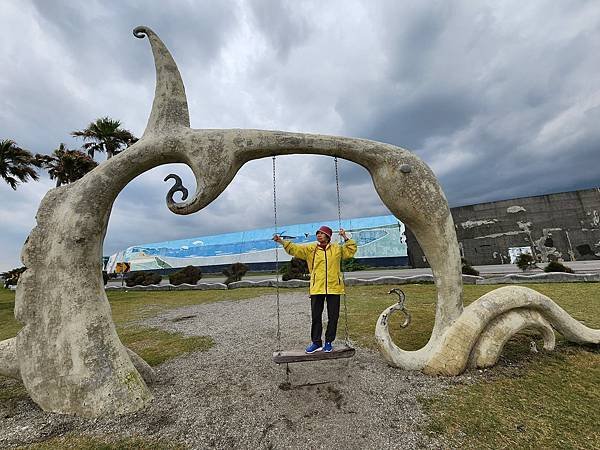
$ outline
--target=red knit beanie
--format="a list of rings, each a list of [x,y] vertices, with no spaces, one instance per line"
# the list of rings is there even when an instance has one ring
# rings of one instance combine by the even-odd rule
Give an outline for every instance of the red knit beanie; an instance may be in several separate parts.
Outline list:
[[[321,226],[317,231],[318,232],[322,232],[328,236],[331,240],[332,234],[332,230],[330,227],[323,225],[325,226]]]

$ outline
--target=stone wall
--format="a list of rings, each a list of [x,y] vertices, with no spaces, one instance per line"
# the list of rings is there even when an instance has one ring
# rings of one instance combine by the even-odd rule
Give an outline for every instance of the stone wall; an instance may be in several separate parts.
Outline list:
[[[563,261],[593,259],[600,259],[600,188],[591,189],[498,201],[451,208],[461,252],[466,260],[472,265],[499,264],[510,262],[508,249],[512,247],[531,247],[538,261],[547,262],[549,258],[555,257]],[[415,267],[427,267],[422,251],[413,234],[407,229],[406,234],[410,266]]]

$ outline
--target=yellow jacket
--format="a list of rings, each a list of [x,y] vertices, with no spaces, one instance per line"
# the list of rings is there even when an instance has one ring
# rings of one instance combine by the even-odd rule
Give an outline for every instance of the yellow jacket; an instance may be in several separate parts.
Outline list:
[[[306,260],[310,274],[310,286],[309,295],[324,294],[344,294],[345,290],[340,268],[341,259],[349,259],[357,252],[357,245],[354,240],[349,239],[342,245],[330,242],[324,251],[316,242],[307,244],[295,244],[289,241],[283,241],[283,247],[287,253],[294,257]]]

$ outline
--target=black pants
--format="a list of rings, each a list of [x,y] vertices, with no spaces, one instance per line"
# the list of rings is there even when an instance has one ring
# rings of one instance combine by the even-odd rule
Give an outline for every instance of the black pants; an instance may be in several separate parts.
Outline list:
[[[322,315],[325,303],[327,303],[327,311],[328,321],[325,336],[326,342],[332,342],[335,340],[339,315],[340,305],[340,295],[328,294],[320,294],[316,295],[311,295],[311,311],[312,315],[311,336],[312,342],[322,347]]]

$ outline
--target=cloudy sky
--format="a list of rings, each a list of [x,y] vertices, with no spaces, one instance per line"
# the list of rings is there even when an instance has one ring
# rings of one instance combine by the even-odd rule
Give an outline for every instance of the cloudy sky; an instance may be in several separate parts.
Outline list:
[[[134,38],[130,31],[139,24],[153,28],[170,49],[183,75],[193,128],[261,128],[351,136],[391,143],[413,151],[434,168],[451,206],[599,186],[600,181],[600,3],[594,0],[530,1],[327,1],[227,0],[135,1],[1,0],[0,9],[0,140],[9,138],[35,153],[51,153],[62,141],[71,149],[82,145],[68,134],[105,115],[118,119],[138,137],[143,133],[154,94],[154,68],[148,41]],[[176,216],[166,209],[164,197],[169,188],[162,180],[171,171],[182,175],[190,191],[194,186],[190,170],[182,165],[158,167],[137,178],[117,197],[104,246],[105,255],[134,244],[271,226],[273,219],[271,160],[260,160],[245,165],[227,190],[211,205],[193,216]],[[337,217],[333,161],[327,157],[290,156],[278,158],[278,220],[281,225],[325,220]],[[15,192],[0,181],[0,271],[19,266],[19,251],[32,226],[41,197],[55,184],[43,175],[39,181],[20,185]],[[365,170],[351,163],[340,162],[342,214],[345,218],[387,214]]]

